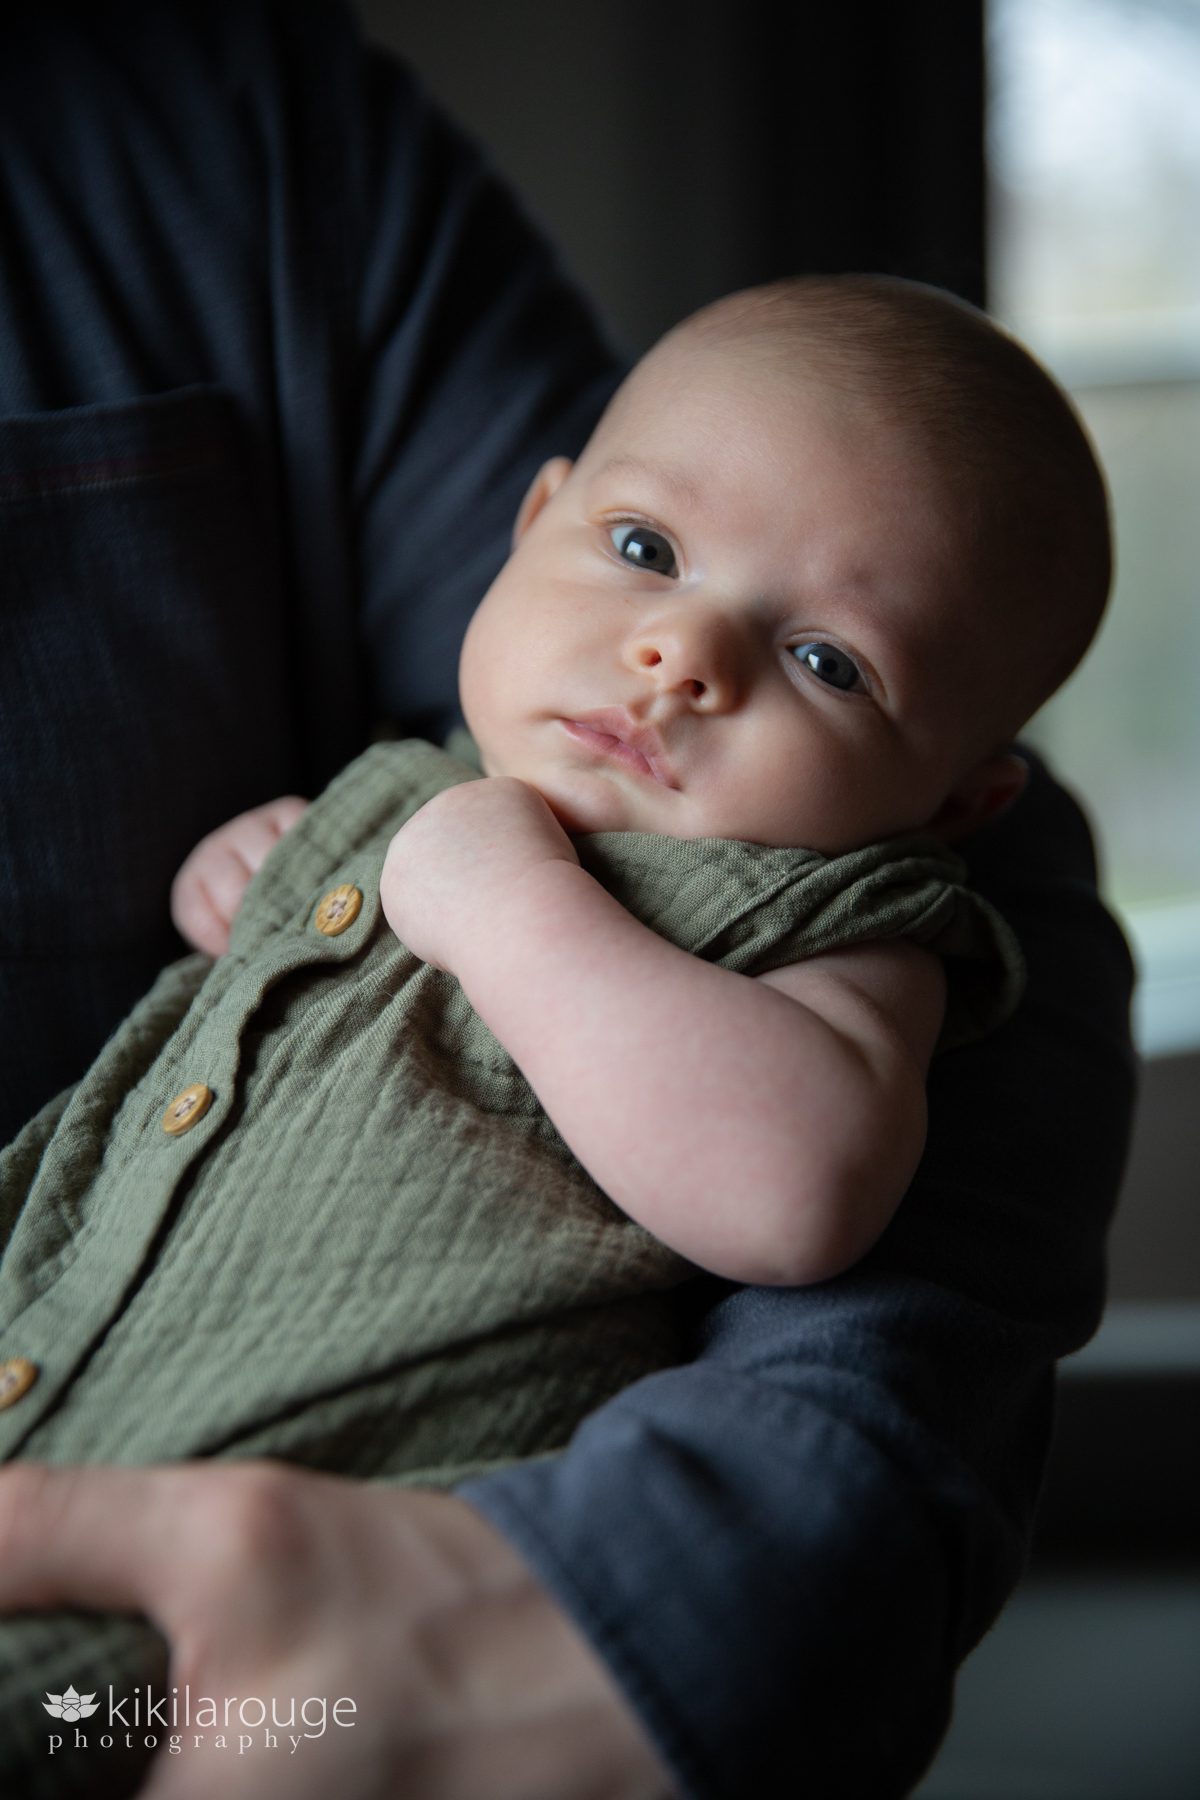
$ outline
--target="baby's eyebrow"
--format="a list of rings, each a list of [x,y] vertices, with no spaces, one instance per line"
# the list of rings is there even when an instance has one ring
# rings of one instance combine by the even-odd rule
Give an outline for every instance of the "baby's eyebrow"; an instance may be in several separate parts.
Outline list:
[[[692,510],[698,510],[702,503],[701,492],[695,480],[680,467],[670,463],[652,463],[631,455],[622,455],[608,460],[598,471],[594,479],[598,482],[606,477],[627,476],[667,490],[676,502]]]

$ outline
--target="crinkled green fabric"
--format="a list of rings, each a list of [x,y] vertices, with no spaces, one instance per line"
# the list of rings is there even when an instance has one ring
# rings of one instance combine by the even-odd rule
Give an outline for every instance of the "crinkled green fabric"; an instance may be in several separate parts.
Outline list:
[[[440,789],[479,776],[462,735],[450,754],[420,741],[377,744],[334,781],[272,853],[248,888],[226,957],[191,956],[167,969],[73,1092],[50,1105],[0,1158],[0,1357],[27,1356],[40,1367],[38,1382],[0,1417],[3,1457],[132,1464],[190,1457],[273,1457],[369,1479],[446,1487],[499,1464],[559,1450],[580,1420],[616,1390],[685,1355],[679,1299],[694,1270],[609,1202],[569,1152],[510,1057],[469,1006],[456,980],[416,959],[386,926],[377,889],[388,842],[406,818]],[[583,865],[648,926],[693,954],[750,975],[850,942],[905,935],[945,953],[951,973],[947,1043],[975,1034],[1006,1015],[1020,991],[1020,957],[1003,921],[963,884],[959,859],[929,838],[900,839],[837,858],[746,843],[609,832],[576,839]],[[43,1690],[124,1691],[166,1678],[162,1640],[139,1621],[58,1613],[0,1623],[0,1792],[66,1792],[47,1764]],[[362,891],[360,916],[336,938],[313,926],[321,896],[343,882]],[[214,1092],[210,1111],[178,1139],[161,1129],[167,1102],[196,1081]]]

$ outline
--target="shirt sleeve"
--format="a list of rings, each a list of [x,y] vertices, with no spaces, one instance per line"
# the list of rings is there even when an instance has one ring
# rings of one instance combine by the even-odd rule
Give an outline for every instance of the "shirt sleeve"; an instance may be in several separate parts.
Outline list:
[[[955,1670],[999,1612],[1024,1564],[1049,1434],[1054,1363],[1094,1331],[1103,1305],[1103,1238],[1123,1163],[1132,1106],[1128,950],[1097,896],[1089,831],[1075,803],[1036,765],[1028,792],[1011,814],[975,839],[968,859],[974,881],[1011,921],[1025,945],[1029,985],[1017,1014],[1000,1033],[940,1058],[930,1079],[930,1140],[919,1175],[888,1231],[867,1259],[840,1280],[801,1290],[710,1289],[696,1323],[697,1361],[638,1382],[586,1421],[563,1456],[467,1483],[461,1493],[507,1534],[605,1659],[689,1800],[738,1800],[750,1793],[812,1792],[827,1800],[906,1795],[931,1759],[948,1721]]]

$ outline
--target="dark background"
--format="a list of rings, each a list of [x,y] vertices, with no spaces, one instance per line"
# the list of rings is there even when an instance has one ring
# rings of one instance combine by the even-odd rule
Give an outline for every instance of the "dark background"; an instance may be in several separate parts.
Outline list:
[[[626,347],[637,353],[688,312],[723,293],[784,274],[866,268],[937,282],[978,303],[982,300],[984,217],[982,7],[973,0],[894,0],[890,5],[790,6],[775,0],[597,0],[585,7],[531,0],[361,0],[356,9],[371,36],[405,54],[448,107],[483,140],[552,235]]]

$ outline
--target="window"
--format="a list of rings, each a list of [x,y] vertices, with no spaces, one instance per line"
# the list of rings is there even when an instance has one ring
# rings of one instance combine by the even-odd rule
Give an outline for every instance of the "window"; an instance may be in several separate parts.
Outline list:
[[[1072,392],[1110,476],[1119,570],[1108,617],[1081,671],[1040,713],[1029,733],[1097,820],[1105,890],[1128,927],[1142,968],[1137,1029],[1143,1050],[1153,1053],[1200,1046],[1200,110],[1200,0],[990,0],[988,11],[991,307]]]

